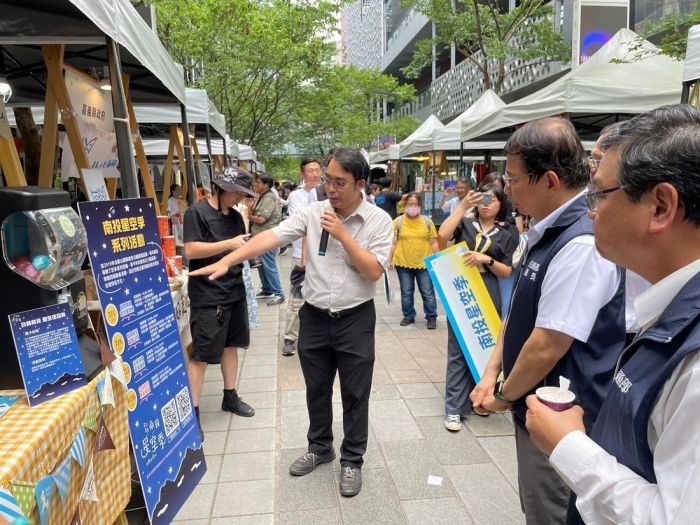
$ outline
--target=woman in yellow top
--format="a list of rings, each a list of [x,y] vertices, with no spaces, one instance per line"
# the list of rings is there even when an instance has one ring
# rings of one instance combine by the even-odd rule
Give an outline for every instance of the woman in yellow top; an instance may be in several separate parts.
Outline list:
[[[434,289],[423,259],[438,251],[437,233],[434,224],[429,218],[422,215],[422,196],[418,193],[409,193],[405,201],[405,212],[393,221],[394,229],[394,241],[391,260],[397,272],[400,284],[403,319],[399,322],[402,327],[415,323],[416,312],[414,305],[415,282],[417,283],[422,299],[428,329],[436,329],[437,305]]]

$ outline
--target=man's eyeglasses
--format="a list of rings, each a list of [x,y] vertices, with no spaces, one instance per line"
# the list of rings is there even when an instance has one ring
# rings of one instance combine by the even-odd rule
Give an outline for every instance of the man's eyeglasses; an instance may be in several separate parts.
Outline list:
[[[341,190],[345,188],[350,182],[345,180],[339,179],[332,179],[324,175],[321,178],[321,182],[325,185],[333,185],[336,189]]]
[[[588,209],[594,213],[598,211],[597,205],[599,200],[601,196],[618,191],[625,188],[625,185],[620,185],[609,188],[593,191],[590,187],[584,195]]]
[[[504,187],[506,187],[511,186],[514,181],[518,180],[519,177],[512,176],[507,174],[503,174],[502,177],[504,183]]]

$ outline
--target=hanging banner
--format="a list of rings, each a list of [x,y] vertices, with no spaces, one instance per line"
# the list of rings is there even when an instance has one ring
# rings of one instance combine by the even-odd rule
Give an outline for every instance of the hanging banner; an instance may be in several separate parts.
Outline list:
[[[48,476],[37,482],[36,487],[35,495],[39,511],[40,521],[41,525],[43,525],[47,522],[50,510],[50,507],[53,496],[55,483],[52,476]]]
[[[81,491],[80,500],[83,501],[91,501],[98,502],[97,491],[94,473],[93,457],[91,455],[90,459],[87,474]]]
[[[12,523],[16,520],[24,517],[18,503],[10,492],[10,491],[0,485],[0,518],[7,521],[8,523]]]
[[[98,382],[97,389],[99,399],[102,406],[107,405],[115,406],[111,375],[108,367],[105,370],[105,376]]]
[[[114,133],[102,130],[93,124],[76,119],[82,140],[83,147],[87,155],[90,169],[95,170],[100,170],[104,178],[120,178],[116,138]],[[69,178],[79,178],[79,174],[67,134],[62,143],[61,173],[62,181],[66,182]]]
[[[13,482],[12,481],[11,486],[12,493],[15,499],[21,508],[22,514],[26,517],[31,516],[35,506],[36,506],[35,491],[35,483]]]
[[[191,398],[185,361],[164,263],[155,211],[152,199],[129,199],[108,202],[80,203],[80,210],[88,235],[90,260],[111,348],[124,362],[130,433],[147,509],[151,523],[170,523],[206,472],[205,460]]]
[[[479,382],[494,348],[501,326],[501,320],[477,268],[464,266],[463,257],[469,252],[466,243],[461,242],[425,259],[425,263],[459,343],[475,381]]]
[[[101,417],[98,425],[98,429],[96,435],[95,450],[99,452],[106,450],[115,449],[115,446],[111,437],[109,433],[103,417]]]
[[[114,131],[113,108],[111,92],[102,90],[98,81],[66,65],[65,70],[65,81],[70,100],[74,111],[82,121],[93,124],[99,129],[110,133]]]
[[[86,450],[86,440],[85,427],[81,426],[77,434],[74,442],[71,448],[70,453],[73,458],[80,464],[81,468],[84,467]]]
[[[54,480],[62,501],[65,503],[68,494],[71,472],[71,456],[69,455],[64,458],[62,463],[56,468],[54,475]]]
[[[35,406],[63,395],[87,384],[86,378],[70,306],[66,303],[61,303],[9,315],[10,325],[14,340],[26,392],[30,406]]]
[[[87,408],[83,423],[84,427],[93,431],[95,433],[97,429],[98,409],[96,404],[91,400]]]

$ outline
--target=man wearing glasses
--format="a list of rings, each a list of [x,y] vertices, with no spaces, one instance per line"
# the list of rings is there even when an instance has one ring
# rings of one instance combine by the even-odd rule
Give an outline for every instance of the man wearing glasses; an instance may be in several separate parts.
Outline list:
[[[290,466],[290,474],[300,476],[311,473],[318,465],[335,459],[332,430],[332,392],[335,374],[339,374],[343,407],[344,439],[340,449],[340,492],[344,497],[358,494],[362,484],[361,471],[368,435],[368,406],[375,354],[374,350],[375,310],[373,301],[376,282],[382,276],[390,254],[393,237],[391,218],[382,210],[368,203],[362,195],[369,175],[369,165],[358,150],[338,149],[332,153],[323,180],[329,200],[312,203],[273,229],[259,235],[240,249],[216,263],[189,274],[216,279],[226,274],[230,266],[301,237],[307,236],[306,275],[303,287],[305,303],[299,312],[300,325],[298,351],[307,390],[307,406],[310,423],[308,434],[308,451]],[[324,256],[318,252],[323,231],[330,236]]]
[[[602,258],[595,248],[590,219],[584,196],[590,173],[582,145],[571,123],[566,119],[549,118],[527,123],[512,135],[506,145],[507,161],[506,190],[518,210],[534,218],[527,236],[528,246],[517,277],[509,315],[481,381],[472,394],[474,409],[489,413],[512,409],[515,424],[520,500],[528,524],[546,525],[564,523],[570,494],[569,490],[549,464],[546,456],[532,444],[525,428],[525,397],[539,386],[558,386],[560,375],[570,379],[576,398],[587,410],[586,426],[590,427],[609,387],[609,380],[625,340],[624,307],[624,280],[614,264]],[[502,370],[506,380],[496,383]]]
[[[666,106],[632,119],[608,138],[608,148],[595,176],[588,199],[598,249],[603,256],[642,275],[654,285],[634,301],[642,331],[625,350],[611,378],[609,393],[587,438],[582,423],[583,413],[579,407],[556,414],[530,396],[527,424],[534,442],[550,457],[550,463],[577,495],[575,508],[571,506],[568,524],[664,523],[698,523],[698,493],[700,489],[700,458],[698,451],[700,388],[700,161],[700,110],[688,105]]]

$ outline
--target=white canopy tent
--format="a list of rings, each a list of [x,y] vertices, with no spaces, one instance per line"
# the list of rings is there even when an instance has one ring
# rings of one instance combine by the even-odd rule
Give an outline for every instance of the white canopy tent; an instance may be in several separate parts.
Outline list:
[[[493,139],[499,137],[495,132],[533,120],[554,115],[567,114],[578,127],[591,133],[588,138],[593,137],[606,122],[602,116],[607,115],[633,115],[645,112],[665,104],[677,103],[680,99],[682,64],[666,56],[656,53],[657,48],[647,41],[640,42],[637,34],[627,29],[621,29],[597,52],[577,68],[541,90],[499,109],[482,119],[461,127],[461,141]],[[640,50],[648,51],[643,58],[637,58]]]
[[[453,150],[459,150],[461,142],[461,130],[463,126],[468,126],[473,123],[487,119],[497,111],[506,105],[498,95],[492,90],[488,88],[476,102],[475,102],[465,111],[451,122],[442,128],[435,131],[433,145],[432,149],[436,151]],[[477,142],[464,144],[464,149],[473,150],[502,149],[504,144],[501,140],[496,142]]]
[[[188,124],[209,124],[220,137],[226,137],[225,119],[208,97],[207,92],[201,89],[186,88],[186,111]],[[170,124],[180,124],[182,120],[180,108],[173,105],[151,105],[135,105],[134,109],[137,122],[141,124],[155,123]]]
[[[170,142],[169,138],[147,138],[143,140],[146,157],[150,158],[155,157],[166,157],[168,154],[168,150]],[[212,146],[211,155],[224,155],[224,150],[223,145],[220,140],[212,140]],[[202,156],[206,156],[209,152],[205,139],[197,138],[197,146]]]
[[[399,144],[393,144],[386,148],[377,152],[371,152],[369,155],[370,163],[381,163],[385,162],[389,160],[399,160]]]
[[[700,25],[695,25],[690,28],[688,34],[688,40],[682,80],[686,82],[694,81],[700,79]]]
[[[435,115],[431,114],[411,135],[399,143],[399,159],[415,153],[432,150],[433,140],[433,136],[436,130],[444,128],[443,124]]]
[[[257,161],[257,154],[253,148],[249,145],[244,144],[236,143],[238,151],[238,159],[248,161]]]

